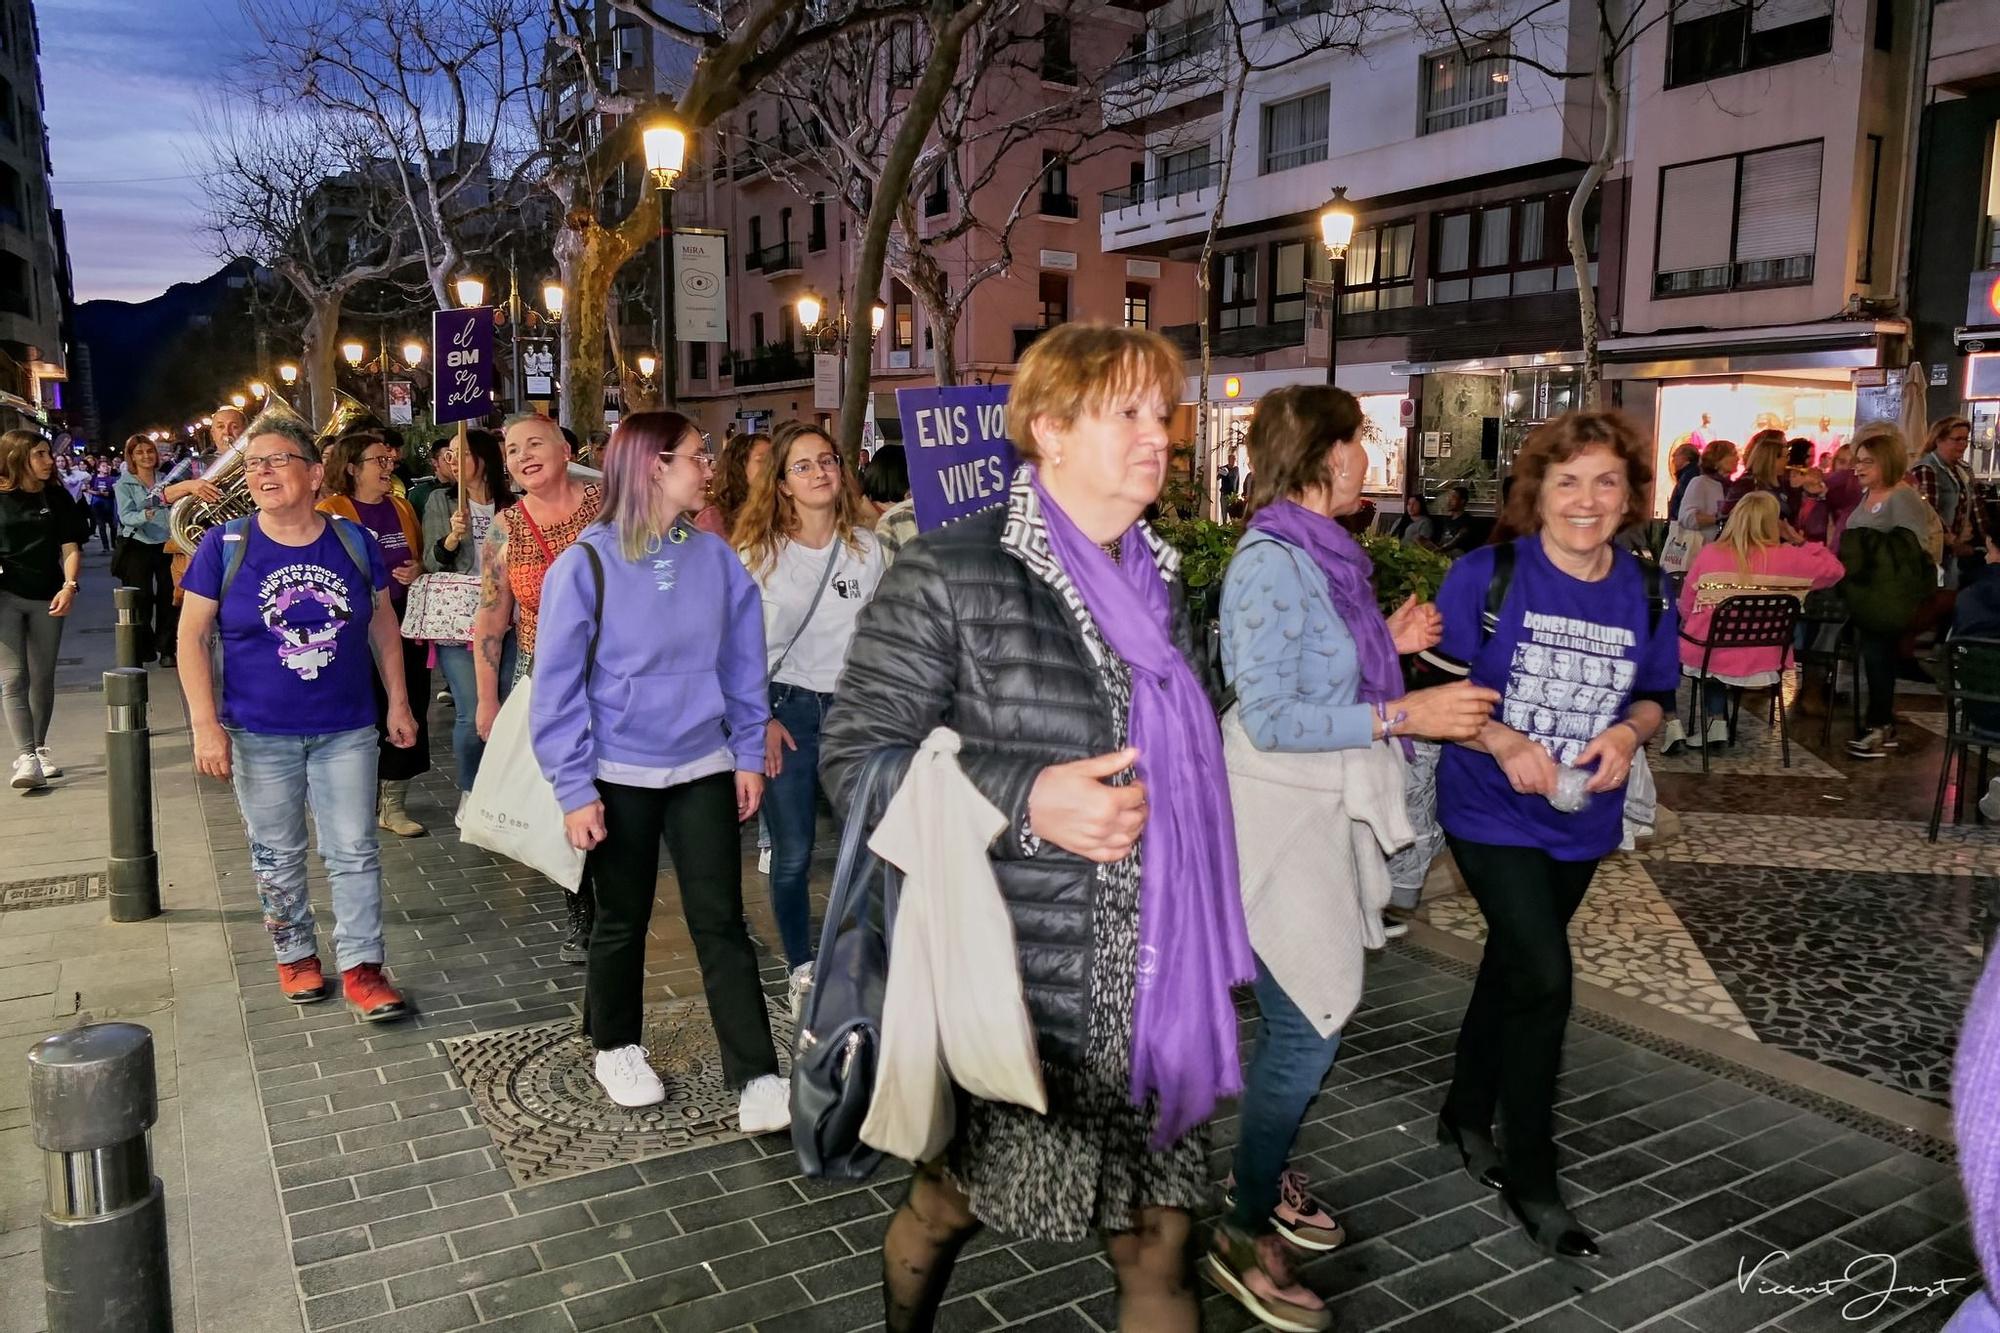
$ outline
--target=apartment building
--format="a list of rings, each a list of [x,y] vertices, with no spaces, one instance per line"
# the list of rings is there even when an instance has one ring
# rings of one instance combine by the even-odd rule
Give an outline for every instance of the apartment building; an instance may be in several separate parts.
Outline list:
[[[1062,127],[991,152],[979,134],[968,135],[958,175],[978,183],[966,198],[935,171],[916,182],[917,237],[952,281],[1005,264],[972,287],[948,336],[902,279],[887,271],[877,294],[885,318],[871,355],[871,418],[877,438],[900,439],[894,391],[936,384],[940,360],[951,363],[958,383],[1004,383],[1032,340],[1059,323],[1085,319],[1155,328],[1192,320],[1197,304],[1193,265],[1157,257],[1107,252],[1099,245],[1100,199],[1125,180],[1139,141],[1101,124],[1094,103],[1055,118]],[[854,287],[865,214],[843,200],[823,147],[829,127],[801,110],[797,98],[765,95],[738,109],[700,148],[704,168],[676,196],[676,226],[703,226],[725,238],[729,342],[682,346],[680,402],[718,439],[730,425],[755,430],[792,417],[830,419],[838,412],[842,359],[858,341],[844,334],[838,319]],[[1117,60],[1145,23],[1135,11],[1111,8],[1046,13],[1030,5],[1016,19],[1034,38],[984,73],[983,102],[1014,118],[1033,108],[1075,103],[1080,89]],[[892,34],[883,105],[889,118],[916,79],[921,52],[912,30]],[[811,294],[828,312],[815,330],[801,324],[797,303]],[[986,224],[949,239],[940,239],[963,209]]]
[[[1597,56],[1596,0],[1555,7],[1497,4],[1478,18],[1498,39],[1475,46],[1407,26],[1368,33],[1359,51],[1331,49],[1313,0],[1236,0],[1233,20],[1211,0],[1176,0],[1150,14],[1142,58],[1165,86],[1128,100],[1127,116],[1146,133],[1146,155],[1102,215],[1106,251],[1181,257],[1198,248],[1221,182],[1228,105],[1212,48],[1221,25],[1241,22],[1267,71],[1247,81],[1212,281],[1213,424],[1225,452],[1259,396],[1282,383],[1324,380],[1329,323],[1340,384],[1359,395],[1369,417],[1370,492],[1381,499],[1466,485],[1477,507],[1492,503],[1514,449],[1532,426],[1577,403],[1582,353],[1565,211],[1605,128],[1592,81],[1540,72],[1590,70]],[[1897,309],[1920,7],[1873,0],[1679,0],[1624,54],[1619,71],[1628,111],[1613,170],[1585,208],[1611,396],[1656,428],[1663,452],[1679,437],[1744,436],[1765,423],[1836,442],[1853,429],[1855,381],[1904,363],[1908,326]],[[1359,219],[1336,289],[1315,222],[1334,187],[1343,188]]]
[[[1663,467],[1670,447],[1683,439],[1744,438],[1764,427],[1814,439],[1825,454],[1852,434],[1857,392],[1900,376],[1909,356],[1902,285],[1923,51],[1922,6],[1883,0],[1780,0],[1754,5],[1708,0],[1680,6],[1632,52],[1632,124],[1626,172],[1631,203],[1620,328],[1603,346],[1607,373],[1623,405],[1655,428]]]
[[[1914,359],[1926,365],[1932,412],[1955,411],[1973,420],[1975,446],[1971,459],[1981,478],[2000,481],[2000,0],[1941,0],[1932,13],[1912,217],[1914,240],[1910,253]]]
[[[50,178],[52,171],[39,66],[39,40],[32,0],[0,0],[0,413],[32,418],[63,410],[62,387],[68,375],[66,353],[72,298],[68,263],[58,215],[51,204]]]

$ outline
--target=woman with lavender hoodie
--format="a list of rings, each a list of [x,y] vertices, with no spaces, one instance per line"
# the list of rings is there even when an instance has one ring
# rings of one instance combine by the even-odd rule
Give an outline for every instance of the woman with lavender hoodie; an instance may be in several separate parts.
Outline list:
[[[641,987],[662,835],[672,858],[728,1085],[740,1090],[739,1116],[744,1133],[769,1133],[789,1125],[789,1112],[742,906],[739,824],[754,815],[762,798],[767,703],[762,612],[758,590],[726,542],[693,526],[713,461],[700,433],[678,412],[646,412],[623,420],[606,447],[604,516],[555,560],[544,583],[530,708],[534,752],[563,810],[570,843],[587,852],[586,871],[598,896],[586,981],[585,1028],[595,1050],[594,1076],[611,1100],[626,1108],[658,1104],[665,1093],[641,1043]]]

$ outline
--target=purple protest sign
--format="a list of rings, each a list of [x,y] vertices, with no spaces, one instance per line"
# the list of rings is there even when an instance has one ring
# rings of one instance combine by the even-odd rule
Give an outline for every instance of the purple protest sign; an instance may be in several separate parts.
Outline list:
[[[938,389],[897,389],[897,408],[903,427],[905,453],[919,530],[924,532],[1004,502],[1015,463],[1015,451],[1005,432],[1006,386],[963,386]]]
[[[433,319],[433,351],[435,371],[434,420],[440,424],[484,418],[492,409],[494,376],[493,312],[489,307],[435,311]]]

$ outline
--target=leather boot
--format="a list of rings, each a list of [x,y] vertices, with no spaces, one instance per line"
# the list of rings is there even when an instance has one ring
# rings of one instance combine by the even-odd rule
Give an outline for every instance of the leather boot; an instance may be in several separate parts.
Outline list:
[[[378,824],[383,829],[405,838],[424,836],[426,828],[411,817],[405,807],[408,780],[386,781],[378,783]]]
[[[594,917],[594,902],[587,884],[578,890],[566,894],[569,930],[559,949],[558,958],[564,962],[579,965],[587,964],[589,943]]]

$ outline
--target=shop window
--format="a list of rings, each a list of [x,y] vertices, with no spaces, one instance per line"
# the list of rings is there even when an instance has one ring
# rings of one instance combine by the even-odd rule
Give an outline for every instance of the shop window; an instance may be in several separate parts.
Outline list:
[[[1123,304],[1123,325],[1128,328],[1148,329],[1152,327],[1150,309],[1150,287],[1142,283],[1126,282]]]
[[[1044,271],[1039,276],[1040,328],[1048,330],[1069,321],[1070,280],[1068,273]]]
[[[1659,297],[1810,284],[1814,278],[1823,143],[1815,142],[1667,167],[1662,171],[1654,295]]]
[[[914,345],[914,300],[908,288],[900,281],[892,279],[890,287],[890,306],[888,323],[891,335],[891,351],[908,353]]]
[[[688,345],[689,374],[690,381],[705,381],[709,374],[709,345],[705,342],[695,342]]]
[[[1217,294],[1216,327],[1222,329],[1253,327],[1258,323],[1258,253],[1254,248],[1220,254],[1214,259],[1215,270],[1212,276],[1212,290]]]
[[[1415,221],[1401,221],[1357,230],[1348,249],[1341,289],[1341,312],[1347,314],[1406,308],[1414,302],[1413,264]]]
[[[1673,0],[1669,46],[1668,87],[1677,87],[1830,52],[1835,0]]]
[[[1505,116],[1511,75],[1507,43],[1496,42],[1442,52],[1425,57],[1422,66],[1422,134],[1430,134]]]
[[[1990,157],[1987,173],[1988,184],[1985,211],[1984,242],[1985,267],[2000,267],[2000,122],[1996,122],[1991,132]]]
[[[1262,149],[1260,175],[1325,161],[1328,155],[1329,115],[1329,90],[1320,89],[1303,96],[1264,106],[1262,110]]]
[[[1538,294],[1576,288],[1567,237],[1568,194],[1551,194],[1442,215],[1435,221],[1436,244],[1429,301],[1440,304]],[[1598,198],[1592,197],[1585,212],[1585,245],[1593,262],[1598,252]],[[1401,281],[1408,282],[1406,267]]]

